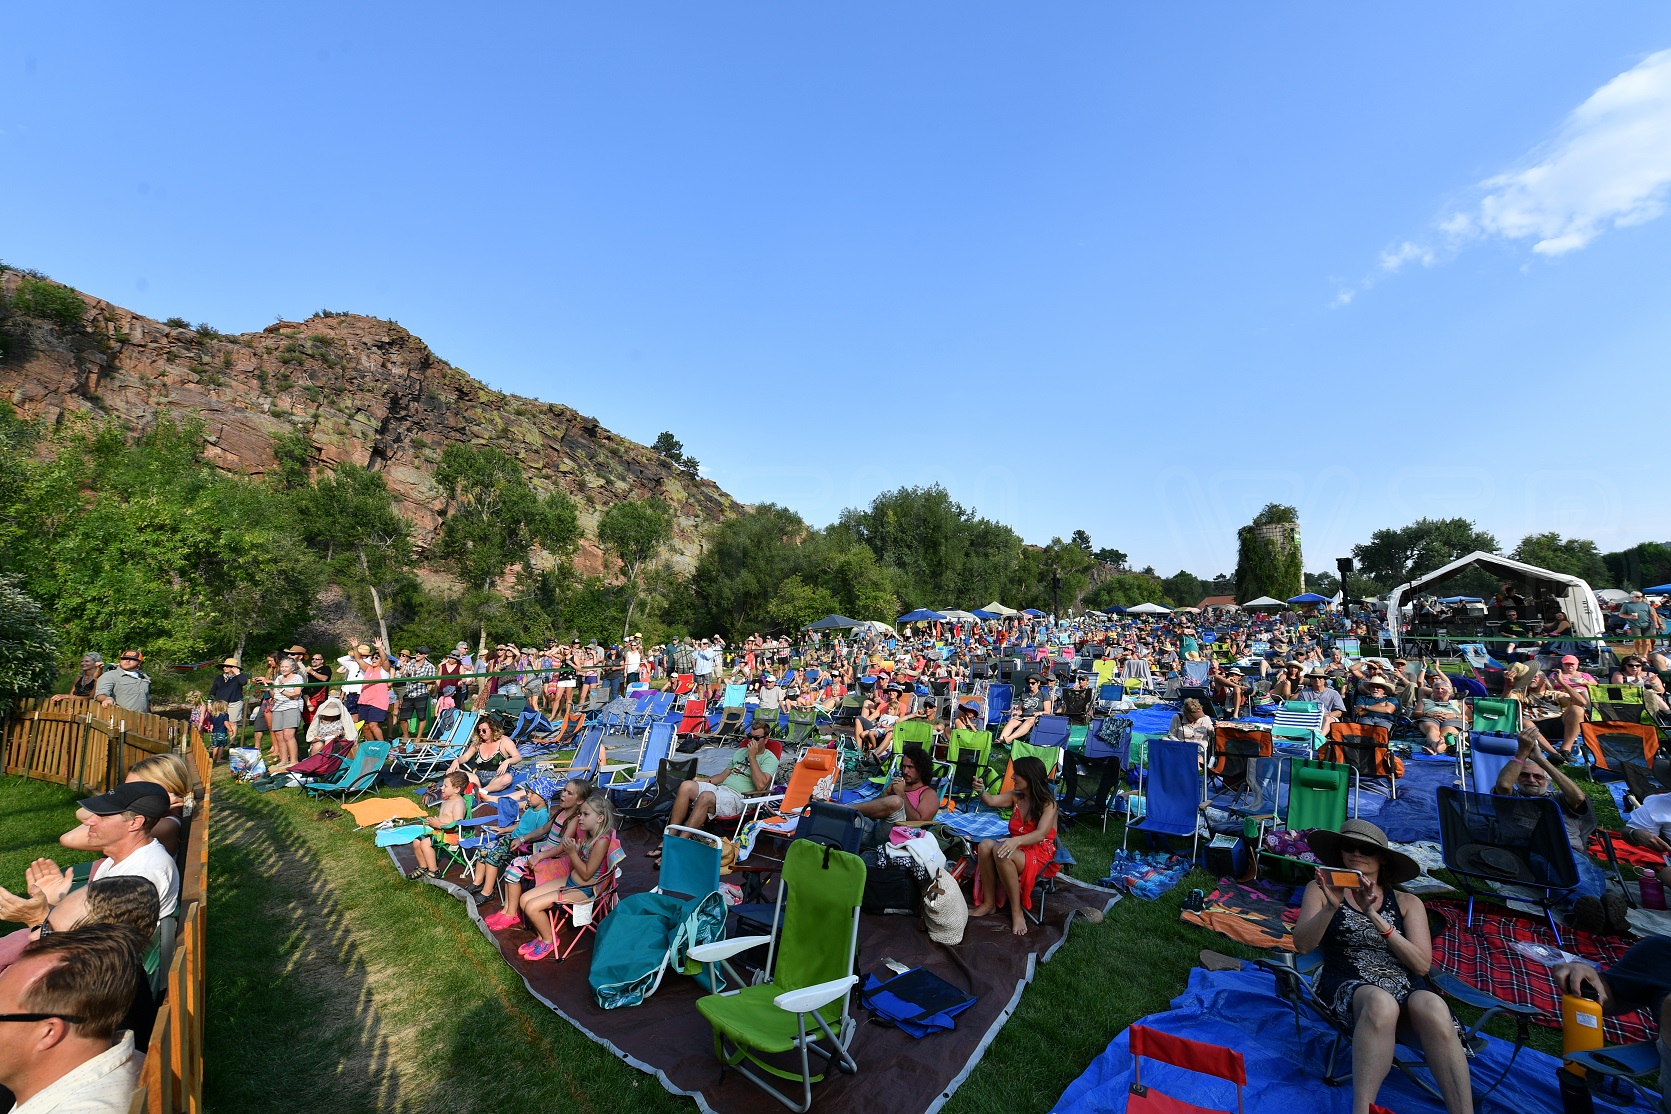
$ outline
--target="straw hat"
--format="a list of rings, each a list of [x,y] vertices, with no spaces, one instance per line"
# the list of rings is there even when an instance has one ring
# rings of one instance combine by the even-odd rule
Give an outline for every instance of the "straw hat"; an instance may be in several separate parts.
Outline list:
[[[1321,829],[1309,832],[1308,841],[1311,850],[1325,866],[1345,869],[1341,849],[1342,842],[1370,847],[1379,854],[1382,862],[1378,877],[1379,883],[1384,886],[1394,886],[1411,880],[1422,874],[1422,868],[1413,858],[1390,847],[1385,832],[1370,821],[1351,818],[1342,824],[1339,833]]]
[[[221,663],[223,667],[229,667],[238,668],[240,664],[238,660],[233,657],[229,657]]]
[[[342,716],[346,714],[346,707],[337,696],[333,695],[324,700],[317,710],[316,716]]]
[[[1372,675],[1362,679],[1358,683],[1359,689],[1371,686],[1377,686],[1388,692],[1393,691],[1396,686],[1389,678],[1381,675]]]

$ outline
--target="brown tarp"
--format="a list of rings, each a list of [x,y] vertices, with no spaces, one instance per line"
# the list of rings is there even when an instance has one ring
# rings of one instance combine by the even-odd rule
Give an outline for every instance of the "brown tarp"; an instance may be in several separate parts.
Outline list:
[[[862,916],[860,925],[858,974],[888,977],[883,959],[928,968],[977,997],[976,1004],[958,1016],[953,1030],[915,1039],[894,1028],[870,1023],[855,997],[852,1009],[859,1023],[851,1050],[860,1070],[856,1077],[834,1072],[814,1087],[814,1103],[825,1110],[861,1110],[889,1114],[932,1114],[961,1084],[1018,1003],[1038,961],[1047,961],[1065,939],[1073,916],[1089,909],[1105,912],[1121,895],[1063,877],[1047,901],[1044,925],[1032,925],[1025,939],[1011,935],[1007,914],[971,921],[962,943],[954,947],[933,943],[912,916]],[[495,934],[482,925],[480,910],[471,905],[470,914],[535,997],[632,1066],[655,1075],[670,1092],[692,1096],[702,1110],[726,1114],[767,1114],[784,1109],[773,1098],[733,1071],[721,1079],[711,1030],[694,1006],[701,992],[693,979],[669,973],[653,997],[640,1006],[605,1011],[595,1004],[588,982],[592,935],[565,961],[525,962],[516,950],[532,936],[521,928]],[[622,836],[627,855],[621,889],[626,894],[648,890],[656,883],[655,870],[644,854],[651,838],[640,829]],[[407,846],[389,848],[402,871],[414,865]],[[433,882],[462,896],[462,890],[450,883]],[[781,1087],[798,1099],[798,1083]],[[499,906],[495,900],[484,903],[491,912]]]

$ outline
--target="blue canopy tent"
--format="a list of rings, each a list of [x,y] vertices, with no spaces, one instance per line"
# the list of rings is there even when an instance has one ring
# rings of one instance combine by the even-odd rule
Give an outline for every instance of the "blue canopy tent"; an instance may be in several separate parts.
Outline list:
[[[1035,609],[1030,608],[1022,610],[1022,614],[1034,617],[1044,617],[1046,613]]]
[[[802,630],[813,631],[844,629],[848,629],[860,626],[859,622],[837,614],[831,614],[806,626]]]
[[[1290,604],[1321,604],[1331,602],[1330,598],[1316,593],[1307,592],[1292,598],[1287,601]]]
[[[944,614],[925,608],[920,608],[897,618],[896,623],[945,620]]]
[[[1104,609],[1102,613],[1109,615],[1122,615],[1126,614],[1126,609],[1118,605],[1114,605]]]
[[[1645,592],[1656,595],[1667,594],[1671,594],[1671,584],[1664,584],[1652,587],[1645,589]]]
[[[1002,618],[1001,615],[981,609],[975,609],[971,613],[975,618],[984,621],[990,621]]]
[[[1476,597],[1458,596],[1440,598],[1438,602],[1446,604],[1469,603],[1480,603],[1484,602],[1482,598]]]

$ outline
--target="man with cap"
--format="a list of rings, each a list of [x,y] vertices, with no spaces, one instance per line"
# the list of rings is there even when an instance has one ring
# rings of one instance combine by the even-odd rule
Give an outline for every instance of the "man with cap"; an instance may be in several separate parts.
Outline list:
[[[93,864],[89,880],[120,876],[144,877],[156,886],[160,900],[160,916],[168,916],[176,909],[180,878],[173,858],[153,836],[152,829],[170,810],[169,794],[159,785],[137,781],[122,783],[108,793],[80,800],[77,818],[85,826],[88,843],[105,855]],[[52,931],[64,931],[75,926],[86,912],[86,887],[71,892],[71,871],[59,868],[52,860],[43,858],[31,863],[26,872],[29,897],[23,900],[0,888],[0,918],[35,926],[48,922]]]
[[[1339,691],[1329,685],[1326,667],[1314,665],[1306,674],[1306,688],[1300,699],[1317,704],[1323,715],[1323,726],[1325,731],[1330,724],[1343,718],[1346,711],[1344,701]]]
[[[400,716],[407,724],[407,738],[423,738],[430,712],[431,696],[430,682],[426,679],[437,676],[437,669],[429,659],[429,647],[420,645],[416,647],[415,654],[400,670],[401,676],[410,680],[403,686],[400,705]]]
[[[136,649],[128,649],[119,654],[118,668],[104,672],[96,684],[95,697],[101,704],[143,713],[149,711],[150,678],[141,670],[142,654]]]
[[[1322,865],[1315,880],[1307,884],[1292,938],[1297,955],[1322,950],[1323,962],[1315,992],[1335,1024],[1352,1033],[1354,1110],[1370,1109],[1390,1068],[1401,1028],[1413,1031],[1450,1114],[1472,1110],[1467,1059],[1448,1006],[1425,982],[1433,964],[1432,943],[1424,905],[1418,897],[1395,888],[1422,873],[1415,860],[1391,847],[1383,830],[1366,820],[1350,819],[1336,832],[1312,831],[1309,846]],[[1352,875],[1353,886],[1335,885],[1335,873]]]
[[[1629,629],[1634,641],[1633,651],[1636,655],[1645,657],[1653,651],[1654,637],[1662,628],[1662,621],[1653,607],[1646,602],[1642,591],[1631,591],[1629,600],[1619,605],[1619,614],[1629,622]]]
[[[245,688],[250,678],[243,672],[237,658],[229,657],[222,662],[220,673],[211,684],[209,695],[211,701],[220,700],[226,702],[226,708],[233,745],[237,745],[243,720]]]

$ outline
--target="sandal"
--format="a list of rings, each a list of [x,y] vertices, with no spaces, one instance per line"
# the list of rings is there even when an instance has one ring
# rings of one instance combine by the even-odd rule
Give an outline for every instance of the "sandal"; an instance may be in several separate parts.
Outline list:
[[[531,962],[540,960],[550,955],[554,950],[554,944],[538,938],[523,945],[518,949],[518,953],[522,958]]]

